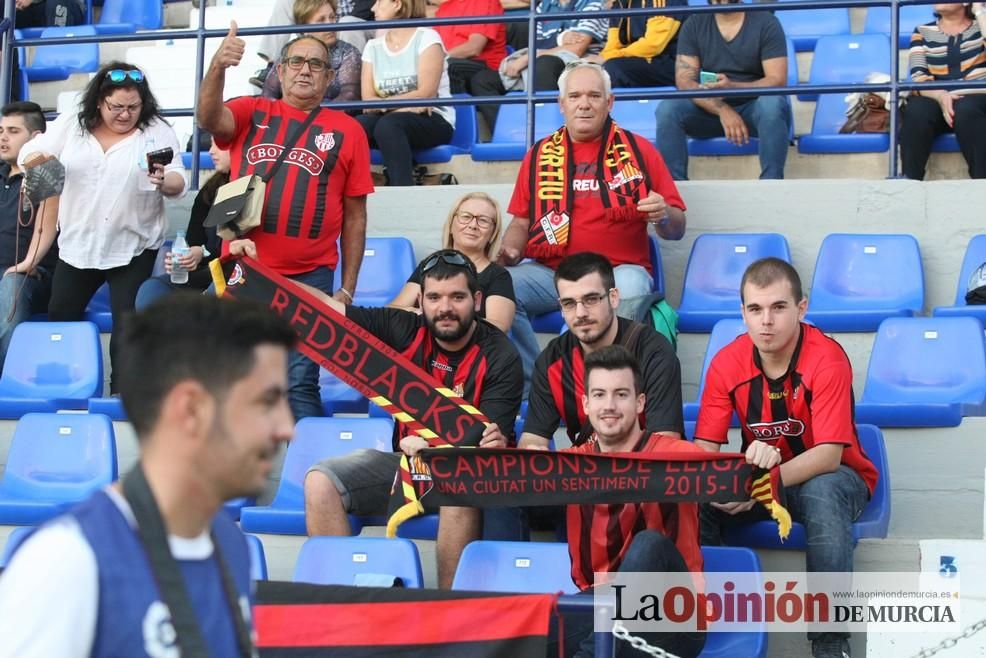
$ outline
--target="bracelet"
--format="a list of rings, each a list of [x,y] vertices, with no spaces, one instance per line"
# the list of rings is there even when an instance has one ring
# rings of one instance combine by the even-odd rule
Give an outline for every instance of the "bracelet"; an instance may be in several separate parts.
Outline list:
[[[351,293],[345,288],[340,286],[339,290],[347,296],[351,302],[354,300],[352,293]]]

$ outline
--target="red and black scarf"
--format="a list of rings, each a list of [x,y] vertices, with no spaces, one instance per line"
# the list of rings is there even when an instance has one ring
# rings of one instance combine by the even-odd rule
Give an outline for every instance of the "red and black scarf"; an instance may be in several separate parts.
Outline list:
[[[541,259],[560,257],[566,255],[571,234],[574,193],[575,166],[572,141],[565,126],[536,143],[530,169],[530,219],[529,238],[525,255],[530,258]],[[606,216],[615,222],[636,215],[636,205],[647,193],[650,186],[649,178],[642,168],[643,159],[633,134],[621,128],[609,117],[603,127],[603,134],[595,165],[600,197]]]

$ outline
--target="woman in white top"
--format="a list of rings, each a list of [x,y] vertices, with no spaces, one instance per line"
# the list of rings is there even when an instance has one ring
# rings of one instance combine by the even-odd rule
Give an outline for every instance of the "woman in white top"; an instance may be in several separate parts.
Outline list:
[[[105,281],[109,286],[113,328],[110,344],[111,359],[116,360],[116,337],[126,312],[133,310],[137,288],[150,276],[158,250],[165,239],[167,224],[163,197],[181,197],[188,187],[176,133],[162,117],[142,71],[131,65],[116,61],[104,65],[86,86],[78,114],[63,113],[46,131],[22,147],[20,163],[39,154],[56,156],[66,168],[65,185],[59,201],[59,261],[53,278],[48,317],[54,321],[80,321],[92,296]],[[148,167],[148,153],[170,148],[173,153],[167,164]],[[111,391],[116,392],[112,376]]]
[[[445,51],[438,33],[430,28],[409,27],[388,29],[383,35],[368,41],[362,56],[361,91],[363,100],[446,98],[450,95]],[[412,185],[412,149],[422,149],[449,143],[453,133],[455,114],[453,107],[403,107],[395,109],[366,109],[357,119],[366,131],[371,147],[381,149],[389,185]],[[425,17],[425,0],[376,0],[372,8],[376,21]]]

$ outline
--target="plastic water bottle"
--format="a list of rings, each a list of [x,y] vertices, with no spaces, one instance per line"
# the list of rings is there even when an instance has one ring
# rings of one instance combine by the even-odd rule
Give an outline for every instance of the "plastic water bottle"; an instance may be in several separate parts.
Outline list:
[[[188,272],[180,263],[180,259],[188,255],[190,250],[185,237],[185,231],[178,231],[171,249],[172,265],[170,278],[171,284],[186,284],[188,281]]]

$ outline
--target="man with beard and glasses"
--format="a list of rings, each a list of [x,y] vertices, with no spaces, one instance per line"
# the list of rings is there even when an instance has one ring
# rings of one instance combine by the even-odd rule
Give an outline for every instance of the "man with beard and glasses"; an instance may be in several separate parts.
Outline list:
[[[499,329],[477,315],[482,301],[474,265],[463,253],[453,250],[441,250],[424,259],[421,266],[420,314],[399,309],[346,306],[322,293],[318,297],[399,352],[431,375],[437,386],[449,387],[492,420],[477,444],[481,447],[505,447],[512,434],[521,399],[522,372],[516,348]],[[316,463],[306,475],[304,489],[308,535],[348,536],[351,531],[347,515],[385,515],[401,451],[411,457],[428,444],[398,422],[394,428],[393,453],[365,450]],[[438,586],[449,588],[462,550],[468,542],[479,538],[482,518],[479,509],[442,507],[437,542]]]
[[[33,532],[16,551],[0,581],[0,647],[1,657],[175,656],[182,655],[248,656],[253,653],[250,623],[250,556],[244,536],[222,507],[231,498],[258,495],[264,488],[279,445],[291,439],[294,427],[286,397],[288,352],[296,342],[293,330],[283,319],[257,304],[199,295],[169,295],[132,317],[125,326],[119,358],[115,363],[124,408],[136,431],[141,457],[131,473]]]

